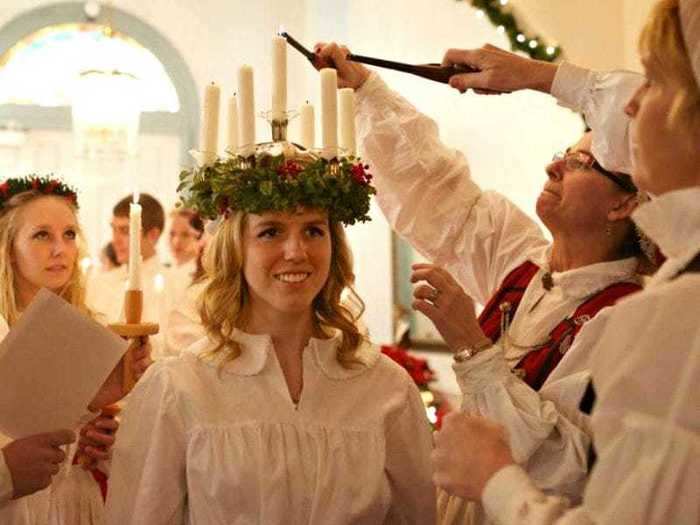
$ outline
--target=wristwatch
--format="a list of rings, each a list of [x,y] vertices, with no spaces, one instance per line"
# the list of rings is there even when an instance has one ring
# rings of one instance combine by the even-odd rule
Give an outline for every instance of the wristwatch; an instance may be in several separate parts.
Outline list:
[[[460,363],[467,361],[473,357],[478,353],[492,346],[492,343],[489,341],[476,346],[472,345],[469,345],[461,347],[456,351],[453,357],[455,362]]]

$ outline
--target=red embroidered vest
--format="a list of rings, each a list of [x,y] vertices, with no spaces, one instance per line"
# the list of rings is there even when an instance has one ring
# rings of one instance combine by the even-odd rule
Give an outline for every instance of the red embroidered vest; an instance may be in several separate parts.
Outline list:
[[[515,368],[523,375],[524,381],[534,389],[539,390],[549,375],[558,364],[582,326],[603,308],[615,304],[620,298],[642,289],[637,283],[616,282],[583,300],[572,315],[563,320],[550,332],[548,340],[540,347],[535,348],[522,358]],[[515,314],[527,287],[539,270],[538,266],[531,262],[527,261],[508,274],[498,290],[489,301],[479,317],[479,323],[486,336],[495,342],[501,337],[501,326],[504,313],[500,306],[508,302],[508,314],[511,320]]]

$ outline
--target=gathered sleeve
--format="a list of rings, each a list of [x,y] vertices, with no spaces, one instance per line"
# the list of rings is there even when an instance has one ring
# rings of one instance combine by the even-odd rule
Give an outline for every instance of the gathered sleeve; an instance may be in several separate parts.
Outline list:
[[[173,525],[184,524],[187,503],[186,476],[186,440],[182,409],[177,406],[177,397],[174,391],[166,361],[153,364],[127,399],[115,447],[106,509],[108,525],[134,525],[138,524],[161,525]]]
[[[471,178],[468,163],[463,154],[442,144],[435,122],[419,112],[407,101],[389,88],[376,73],[372,73],[366,82],[357,92],[357,112],[358,144],[364,158],[369,164],[377,190],[377,201],[393,229],[412,244],[423,255],[437,265],[445,267],[471,296],[484,305],[497,288],[507,273],[547,244],[538,226],[520,209],[500,194],[488,191],[483,192]]]
[[[534,524],[579,524],[656,525],[669,524],[688,525],[700,523],[700,419],[698,415],[700,392],[697,387],[700,370],[700,327],[697,323],[697,288],[700,279],[693,277],[679,278],[671,283],[628,298],[611,309],[609,321],[592,353],[591,364],[597,398],[592,417],[592,425],[598,458],[585,489],[582,505],[569,511],[566,499],[544,495],[522,469],[514,466],[502,469],[486,484],[482,501],[490,517],[497,523]]]
[[[588,471],[588,452],[591,440],[584,420],[586,416],[577,411],[578,400],[582,397],[589,380],[590,374],[583,372],[569,376],[544,387],[540,392],[534,390],[510,371],[499,346],[495,346],[462,363],[455,363],[454,368],[462,394],[462,408],[466,413],[482,415],[504,425],[507,431],[514,459],[520,465],[525,468],[537,487],[547,492],[568,495],[575,499],[580,498]],[[548,389],[552,391],[555,399],[558,392],[565,391],[572,406],[564,410],[548,396]]]
[[[431,524],[435,522],[436,512],[436,492],[432,480],[432,469],[430,461],[430,455],[432,447],[432,435],[423,403],[415,386],[407,381],[406,402],[402,409],[391,417],[387,423],[386,446],[386,470],[392,490],[392,503],[386,523],[411,524]]]
[[[561,105],[583,114],[589,127],[593,130],[592,152],[597,160],[608,170],[632,174],[632,165],[629,134],[630,119],[625,113],[624,109],[634,93],[644,82],[644,78],[641,74],[625,71],[599,72],[592,71],[564,62],[559,66],[552,85],[551,93]]]

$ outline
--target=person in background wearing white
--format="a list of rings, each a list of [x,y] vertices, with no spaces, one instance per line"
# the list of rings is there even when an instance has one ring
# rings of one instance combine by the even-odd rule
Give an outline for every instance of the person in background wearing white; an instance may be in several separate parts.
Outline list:
[[[184,208],[176,208],[170,212],[171,223],[168,235],[169,247],[174,262],[174,266],[179,267],[188,266],[190,274],[194,272],[196,268],[196,259],[200,252],[200,243],[204,230],[203,221],[195,211]]]
[[[575,97],[565,75],[576,68],[546,64],[551,77],[538,83],[538,88],[577,102],[576,109],[585,111],[601,130],[595,129],[546,167],[546,180],[535,207],[554,241],[547,241],[535,222],[505,197],[493,191],[482,191],[472,180],[465,156],[444,146],[439,140],[437,126],[365,67],[345,60],[346,49],[333,44],[317,45],[320,63],[332,63],[339,71],[339,85],[356,88],[358,136],[361,156],[372,165],[377,187],[377,201],[394,229],[434,264],[415,265],[412,280],[418,282],[413,307],[430,318],[455,354],[455,371],[463,395],[462,410],[490,416],[508,427],[517,459],[530,472],[540,488],[579,500],[587,474],[590,439],[585,414],[579,407],[590,379],[585,362],[591,342],[588,338],[575,353],[571,349],[601,311],[627,294],[640,290],[638,270],[643,260],[639,239],[629,216],[637,205],[637,192],[628,174],[630,166],[619,162],[624,153],[602,147],[601,133],[624,134],[627,128],[617,123],[625,116],[607,121],[594,111],[600,105],[596,90],[583,88]],[[441,523],[486,522],[483,509],[440,494],[439,515]],[[524,88],[529,76],[515,75],[508,90]],[[472,298],[487,306],[477,321]],[[533,62],[499,50],[511,61]],[[634,87],[641,79],[631,77]]]
[[[159,323],[161,331],[150,338],[155,360],[163,356],[164,350],[163,328],[166,324],[173,297],[169,286],[168,269],[159,259],[156,248],[164,228],[165,218],[163,208],[159,201],[149,194],[141,193],[138,198],[142,208],[142,220],[141,245],[142,263],[141,267],[144,300],[142,321]],[[105,272],[95,272],[91,274],[87,284],[87,304],[96,312],[104,316],[107,322],[123,322],[124,317],[123,304],[128,276],[129,246],[129,212],[133,196],[129,195],[120,200],[113,208],[113,216],[111,222],[113,247],[120,266]]]
[[[630,127],[635,183],[656,197],[636,210],[632,218],[668,258],[643,292],[627,299],[611,310],[591,357],[595,402],[591,421],[597,458],[580,507],[571,508],[567,499],[542,493],[530,477],[515,463],[504,428],[485,419],[461,414],[446,418],[443,429],[438,433],[433,457],[435,482],[451,493],[482,502],[492,520],[500,524],[662,524],[687,525],[700,523],[700,395],[696,386],[700,380],[700,326],[696,320],[700,304],[700,88],[700,0],[661,0],[655,5],[640,39],[640,52],[647,80],[625,107],[632,120]]]
[[[75,192],[58,180],[42,177],[7,178],[0,186],[0,333],[3,339],[40,289],[46,287],[89,316],[94,315],[84,302],[85,292],[79,260],[82,250]],[[82,428],[79,447],[85,469],[71,465],[65,465],[59,479],[50,484],[66,459],[75,460],[76,446],[70,446],[65,453],[60,447],[75,442],[75,432],[65,429],[15,440],[0,434],[0,523],[7,525],[55,524],[60,525],[91,525],[101,523],[106,475],[96,463],[107,459],[119,424],[111,417],[99,416]],[[121,368],[117,366],[88,408],[94,411],[119,400],[123,395],[120,378]],[[150,363],[148,344],[135,350],[134,373],[138,378]]]

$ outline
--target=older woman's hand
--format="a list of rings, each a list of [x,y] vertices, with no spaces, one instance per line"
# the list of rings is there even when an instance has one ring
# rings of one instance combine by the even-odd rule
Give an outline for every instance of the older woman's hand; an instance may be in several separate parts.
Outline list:
[[[338,85],[340,88],[349,87],[357,90],[362,86],[369,76],[370,72],[365,66],[359,63],[346,60],[346,57],[350,52],[346,46],[340,46],[334,42],[330,43],[317,43],[314,47],[317,57],[314,65],[318,70],[329,67],[336,69],[338,74]]]
[[[95,411],[108,405],[115,403],[124,397],[128,392],[124,391],[123,384],[123,372],[124,360],[122,359],[108,377],[89,406],[90,410]],[[142,337],[136,345],[132,346],[129,350],[132,354],[131,366],[134,377],[137,381],[153,362],[151,355],[152,347],[147,337]]]
[[[434,434],[434,449],[432,453],[433,473],[433,480],[436,486],[451,494],[470,500],[479,500],[487,483],[500,469],[514,463],[504,428],[484,418],[457,412],[446,416],[439,431]]]
[[[98,462],[106,460],[111,457],[111,449],[115,441],[115,434],[119,427],[119,422],[114,418],[119,409],[114,410],[106,410],[96,418],[91,421],[81,428],[78,444],[78,448],[81,458],[80,462],[84,469],[89,469],[94,468]]]
[[[557,70],[557,65],[546,62],[528,59],[487,44],[479,49],[471,50],[449,49],[443,57],[443,65],[466,65],[477,69],[477,72],[455,75],[450,78],[449,85],[463,93],[470,88],[479,93],[510,92],[523,89],[532,89],[549,93]]]
[[[492,344],[482,331],[477,320],[473,301],[447,271],[432,264],[419,263],[412,266],[413,272],[410,281],[414,283],[425,281],[429,284],[420,284],[414,291],[415,300],[412,304],[413,308],[427,316],[433,323],[449,347],[455,352],[466,346],[476,348],[488,346]]]

